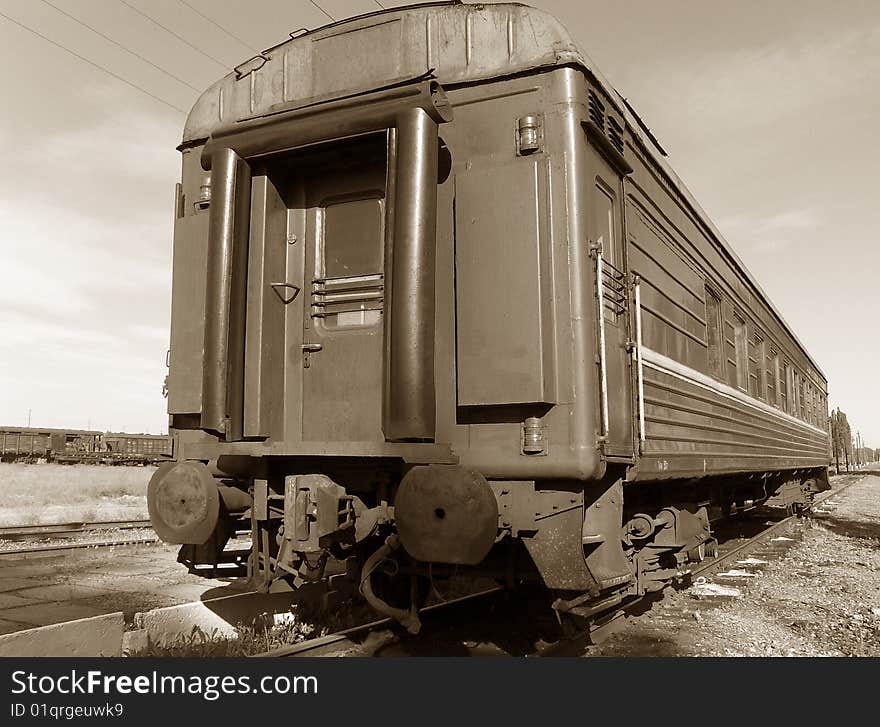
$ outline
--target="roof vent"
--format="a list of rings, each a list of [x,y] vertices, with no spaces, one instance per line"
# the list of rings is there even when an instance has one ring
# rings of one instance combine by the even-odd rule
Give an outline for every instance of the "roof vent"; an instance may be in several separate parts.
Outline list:
[[[605,130],[605,108],[595,92],[591,89],[589,92],[589,96],[588,103],[590,118],[597,127],[604,132]]]
[[[616,148],[619,153],[623,154],[624,152],[623,129],[614,117],[608,116],[608,137],[612,145]]]

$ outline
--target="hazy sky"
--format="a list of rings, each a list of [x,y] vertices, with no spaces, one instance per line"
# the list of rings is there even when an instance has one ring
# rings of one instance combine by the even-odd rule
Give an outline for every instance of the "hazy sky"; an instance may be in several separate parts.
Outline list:
[[[259,49],[282,41],[291,30],[322,25],[328,19],[307,0],[0,0],[0,12],[166,100],[167,106],[0,16],[0,96],[3,100],[0,147],[6,172],[0,178],[0,424],[24,425],[31,409],[33,425],[164,431],[167,422],[161,390],[168,341],[173,187],[179,176],[178,144],[185,114],[201,90]],[[880,200],[880,148],[875,127],[880,119],[880,4],[875,0],[643,1],[533,0],[559,18],[622,94],[628,97],[667,149],[673,166],[741,256],[830,379],[831,405],[840,405],[871,446],[880,446],[880,396],[875,376],[880,349],[875,322],[880,311],[880,255],[875,216]],[[317,0],[336,19],[376,9],[373,0]],[[166,74],[61,13],[53,5],[163,69]],[[207,22],[201,12],[239,38]]]

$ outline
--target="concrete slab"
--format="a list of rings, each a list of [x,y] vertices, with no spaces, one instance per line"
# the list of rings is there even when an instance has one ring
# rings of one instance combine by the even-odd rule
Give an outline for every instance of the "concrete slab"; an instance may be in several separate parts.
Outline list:
[[[0,593],[0,617],[2,614],[3,610],[38,603],[38,600],[18,595],[15,593]]]
[[[44,579],[33,577],[19,577],[11,578],[4,577],[0,579],[0,593],[7,592],[29,587],[35,587],[44,584]]]
[[[144,590],[145,586],[145,580],[140,574],[130,575],[125,578],[98,572],[78,575],[75,580],[77,586],[95,589],[102,592],[109,592],[122,593],[140,591]]]
[[[3,618],[29,624],[33,626],[39,626],[59,623],[81,618],[86,618],[103,614],[105,610],[84,605],[67,603],[38,603],[2,611]]]
[[[16,591],[16,595],[22,596],[44,602],[74,601],[83,598],[89,598],[100,595],[106,591],[73,583],[56,583],[56,584],[23,589]]]
[[[207,635],[236,638],[238,626],[262,621],[271,626],[274,621],[274,614],[289,611],[292,605],[292,598],[290,593],[274,594],[243,593],[203,601],[187,603],[165,608],[156,609],[135,615],[135,627],[144,632],[140,638],[149,638],[152,643],[165,646],[177,643],[183,638],[189,638],[195,626]]]
[[[217,587],[215,584],[205,583],[207,584],[179,584],[162,587],[155,589],[154,593],[157,595],[167,597],[179,602],[199,601],[207,591],[211,590]]]
[[[42,563],[26,563],[13,566],[2,566],[2,572],[4,579],[16,577],[44,577],[56,574],[59,568],[59,564],[50,564]]]
[[[125,625],[123,613],[113,613],[74,621],[70,621],[0,636],[0,657],[73,657],[122,656],[122,642]]]
[[[20,622],[7,620],[0,618],[0,635],[11,633],[31,628],[31,624],[24,624]]]

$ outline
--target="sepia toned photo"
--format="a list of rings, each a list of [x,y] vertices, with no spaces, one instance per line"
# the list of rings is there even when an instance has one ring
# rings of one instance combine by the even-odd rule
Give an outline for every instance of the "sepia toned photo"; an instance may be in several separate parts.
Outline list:
[[[876,2],[539,0],[524,4],[398,3],[374,0],[0,0],[3,74],[0,307],[0,655],[35,671],[27,657],[105,657],[106,670],[146,659],[196,658],[258,657],[302,657],[880,657],[880,423],[876,385],[879,254],[875,234],[880,7]],[[69,718],[33,696],[48,689],[20,675],[10,716]],[[332,683],[302,671],[271,688],[292,697]],[[108,716],[127,717],[136,707],[110,698]],[[241,667],[256,674],[276,663],[264,659]]]

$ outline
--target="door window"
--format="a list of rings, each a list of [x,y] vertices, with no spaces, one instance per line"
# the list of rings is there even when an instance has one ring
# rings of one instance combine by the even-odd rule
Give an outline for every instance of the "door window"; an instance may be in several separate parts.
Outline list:
[[[382,204],[380,199],[361,199],[330,204],[323,208],[324,221],[323,239],[324,249],[322,274],[324,278],[343,278],[382,273],[383,223]]]
[[[384,218],[383,199],[369,198],[328,203],[322,209],[322,250],[318,258],[320,266],[315,284],[314,317],[323,319],[325,326],[329,328],[360,327],[374,325],[380,320],[383,298],[383,276]]]
[[[621,268],[620,257],[617,248],[614,219],[614,197],[605,185],[597,181],[596,188],[597,192],[595,196],[596,204],[595,210],[598,235],[597,243],[601,245],[603,258],[609,263],[619,269]]]

